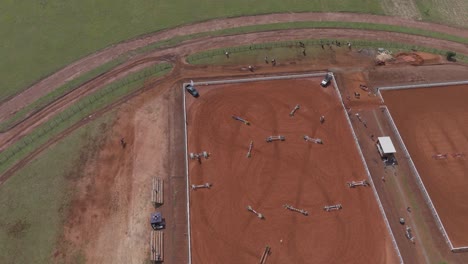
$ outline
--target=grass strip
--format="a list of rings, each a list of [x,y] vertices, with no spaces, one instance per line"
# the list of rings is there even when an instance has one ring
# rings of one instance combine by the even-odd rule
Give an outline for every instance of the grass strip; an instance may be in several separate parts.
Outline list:
[[[299,42],[303,42],[307,47],[317,47],[321,45],[321,43],[325,44],[337,40],[344,44],[349,41],[352,42],[353,48],[384,48],[394,52],[405,51],[419,51],[441,55],[445,55],[447,51],[428,47],[393,42],[379,41],[357,40],[331,39],[311,39],[307,40],[300,40],[264,43],[257,44],[223,48],[204,51],[187,56],[187,62],[191,64],[224,64],[226,63],[224,51],[228,50],[232,54],[249,52],[263,50],[268,50],[273,49],[299,47]],[[459,62],[468,63],[468,56],[458,53],[456,57]]]
[[[2,173],[14,164],[18,160],[23,158],[28,154],[46,142],[50,139],[87,116],[126,95],[141,88],[145,81],[149,78],[161,76],[169,71],[173,66],[168,63],[162,63],[157,65],[148,67],[107,85],[101,89],[83,98],[62,112],[56,115],[46,122],[35,129],[21,140],[15,143],[0,154],[0,173]]]

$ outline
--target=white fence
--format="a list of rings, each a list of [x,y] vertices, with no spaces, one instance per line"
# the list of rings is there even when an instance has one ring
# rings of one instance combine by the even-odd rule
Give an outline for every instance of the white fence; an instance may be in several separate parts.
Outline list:
[[[396,252],[399,259],[400,263],[404,263],[399,249],[397,244],[392,230],[389,224],[389,222],[380,199],[379,197],[369,170],[366,162],[364,157],[359,143],[350,119],[339,90],[334,76],[332,73],[333,79],[333,85],[338,95],[341,104],[350,129],[351,131],[357,148],[362,162],[366,171],[371,187],[378,204],[378,206],[383,218],[386,226],[391,238],[393,246]]]
[[[437,225],[450,249],[453,252],[463,252],[468,251],[468,247],[454,247],[437,212],[429,195],[426,188],[406,147],[403,140],[393,119],[387,107],[385,106],[381,106],[384,110],[384,112],[398,140],[406,158],[415,177],[418,185],[422,192],[426,202],[434,217]],[[379,90],[397,90],[401,89],[422,88],[428,88],[444,86],[468,84],[468,81],[459,81],[457,82],[434,83],[428,84],[406,85],[398,86],[382,87],[378,88],[378,93],[383,103],[384,100]]]

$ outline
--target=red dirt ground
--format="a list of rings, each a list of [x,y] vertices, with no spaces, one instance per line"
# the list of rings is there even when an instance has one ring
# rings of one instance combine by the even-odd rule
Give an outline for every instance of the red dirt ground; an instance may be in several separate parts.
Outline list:
[[[132,263],[137,264],[146,263],[150,255],[149,241],[151,228],[149,224],[149,214],[155,210],[150,202],[152,178],[156,176],[165,179],[165,204],[156,210],[162,212],[168,224],[165,233],[164,251],[165,255],[164,263],[187,263],[186,212],[186,199],[185,190],[184,166],[167,166],[170,161],[182,165],[184,161],[183,140],[183,130],[182,91],[177,89],[163,91],[153,90],[126,103],[118,109],[116,122],[109,128],[105,128],[106,140],[93,159],[89,159],[83,167],[83,173],[76,183],[76,194],[72,200],[60,244],[54,253],[56,263],[76,263],[72,260],[80,253],[86,260],[86,263]],[[127,145],[123,150],[119,143],[120,137],[125,137]]]
[[[190,190],[192,240],[192,263],[251,263],[259,260],[266,244],[273,248],[267,263],[397,263],[396,255],[371,189],[367,188],[350,189],[346,185],[346,181],[366,179],[366,175],[334,88],[323,89],[319,85],[320,79],[311,78],[211,86],[199,88],[201,96],[197,99],[187,96],[188,152],[207,150],[213,155],[200,164],[195,161],[189,162],[190,184],[213,183],[212,189]],[[309,211],[309,217],[283,209],[283,204],[290,204]],[[286,136],[286,142],[265,143],[265,137],[279,134]],[[307,142],[301,138],[306,134],[324,139],[323,146]],[[322,209],[325,204],[343,204],[343,210],[327,213]],[[248,204],[265,215],[266,220],[261,220],[245,209]],[[253,124],[248,126],[230,118],[234,114],[245,117]],[[245,158],[250,139],[255,142],[251,159]],[[302,107],[293,118],[289,117],[289,112],[298,103]],[[319,121],[320,115],[325,115],[327,120],[322,126]]]
[[[468,246],[468,217],[466,200],[468,199],[468,182],[466,178],[468,170],[468,156],[459,159],[451,157],[451,153],[462,152],[468,155],[468,120],[466,98],[468,98],[468,85],[435,88],[419,89],[410,89],[390,91],[383,91],[382,94],[422,179],[447,232],[455,247]],[[445,160],[435,160],[431,156],[438,153],[449,154],[449,158]]]

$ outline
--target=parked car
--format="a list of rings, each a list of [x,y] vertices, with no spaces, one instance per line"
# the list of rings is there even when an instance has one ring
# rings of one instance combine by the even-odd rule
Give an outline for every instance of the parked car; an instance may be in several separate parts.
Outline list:
[[[321,86],[324,87],[328,86],[332,78],[332,75],[329,73],[328,72],[323,80],[322,79]]]
[[[189,93],[194,97],[196,98],[199,97],[199,93],[198,92],[194,87],[193,85],[189,84],[185,86],[185,88],[187,91]]]

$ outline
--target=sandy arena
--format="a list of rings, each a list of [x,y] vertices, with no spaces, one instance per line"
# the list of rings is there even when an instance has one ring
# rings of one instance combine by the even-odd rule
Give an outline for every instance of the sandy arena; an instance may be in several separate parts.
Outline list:
[[[468,137],[468,120],[466,98],[468,98],[468,85],[426,88],[382,91],[382,95],[386,103],[421,177],[424,184],[454,247],[468,247],[468,217],[466,201],[468,197],[468,183],[466,179],[468,168]],[[438,159],[432,155],[442,154]]]
[[[336,92],[332,87],[320,88],[320,78],[299,79],[216,85],[198,87],[201,95],[197,100],[187,94],[187,112],[188,152],[199,152],[205,150],[211,153],[211,157],[200,162],[189,160],[189,176],[190,184],[212,183],[211,189],[190,190],[190,199],[192,263],[249,263],[258,262],[267,244],[273,249],[267,263],[398,263],[396,253],[370,187],[347,188],[346,182],[366,179],[366,174]],[[309,211],[309,217],[283,208],[284,203]],[[266,143],[265,138],[271,135],[283,135],[287,139],[283,142]],[[341,203],[344,209],[325,213],[322,206]],[[303,141],[304,135],[323,139],[324,145]],[[239,115],[251,122],[250,127],[232,119],[231,115]],[[264,221],[245,209],[250,205],[265,216]],[[246,157],[250,139],[254,142],[251,159]],[[292,118],[289,114],[296,104],[300,104],[300,108]],[[327,118],[322,125],[319,120],[322,114]]]

